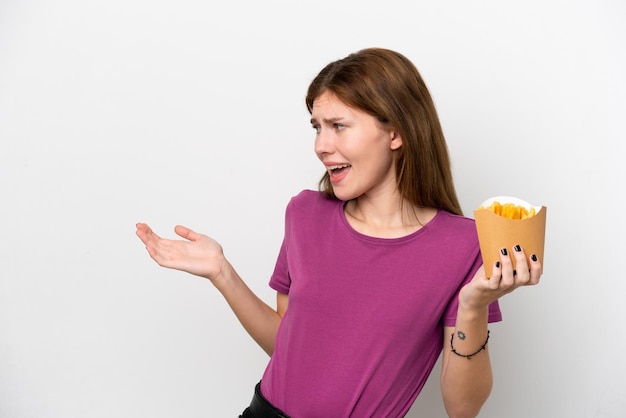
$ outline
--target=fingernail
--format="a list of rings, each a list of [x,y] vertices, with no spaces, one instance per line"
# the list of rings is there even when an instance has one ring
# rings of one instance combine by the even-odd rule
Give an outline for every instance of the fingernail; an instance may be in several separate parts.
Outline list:
[[[496,261],[495,266],[496,268],[500,268],[500,262],[498,261]]]
[[[515,244],[514,249],[516,252],[520,252],[521,250],[521,249],[520,245],[516,245]]]
[[[539,260],[538,259],[536,255],[534,254],[532,255],[531,256],[531,260],[535,262]]]
[[[502,248],[501,250],[501,254],[504,256],[506,256],[508,253],[506,248]]]

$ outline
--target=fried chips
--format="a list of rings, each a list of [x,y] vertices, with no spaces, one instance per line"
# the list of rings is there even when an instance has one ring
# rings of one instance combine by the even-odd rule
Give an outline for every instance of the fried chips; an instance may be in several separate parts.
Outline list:
[[[508,202],[502,203],[498,201],[493,201],[492,203],[486,206],[482,206],[478,209],[485,209],[505,218],[518,220],[527,219],[535,216],[536,212],[535,208],[531,206],[529,209],[522,205],[517,205],[513,203]]]

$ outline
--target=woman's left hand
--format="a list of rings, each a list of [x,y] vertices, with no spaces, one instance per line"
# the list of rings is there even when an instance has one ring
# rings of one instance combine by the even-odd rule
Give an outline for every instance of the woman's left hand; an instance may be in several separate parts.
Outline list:
[[[520,245],[516,245],[511,250],[503,248],[500,253],[500,260],[494,263],[491,277],[485,277],[485,272],[483,266],[478,270],[473,278],[460,292],[459,303],[463,307],[471,309],[483,309],[496,300],[522,286],[538,285],[542,272],[541,261],[533,254],[527,257]],[[513,268],[512,257],[515,261],[515,269]]]

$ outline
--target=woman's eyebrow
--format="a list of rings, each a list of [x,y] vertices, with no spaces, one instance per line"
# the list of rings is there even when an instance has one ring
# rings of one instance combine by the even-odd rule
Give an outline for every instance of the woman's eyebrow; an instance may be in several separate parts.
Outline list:
[[[321,120],[325,123],[331,124],[342,120],[346,118],[340,117],[333,117],[331,118],[324,118]],[[314,118],[311,118],[311,124],[319,122]]]

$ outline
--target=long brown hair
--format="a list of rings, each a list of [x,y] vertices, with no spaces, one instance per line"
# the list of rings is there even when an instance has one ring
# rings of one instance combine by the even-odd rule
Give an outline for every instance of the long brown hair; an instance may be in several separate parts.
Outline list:
[[[376,118],[382,125],[396,130],[403,141],[396,160],[397,186],[402,197],[417,207],[433,207],[461,215],[462,211],[455,192],[447,146],[432,98],[420,74],[412,62],[398,52],[379,48],[369,48],[353,53],[342,59],[330,63],[316,76],[309,86],[306,98],[306,106],[311,113],[314,100],[325,92],[330,92],[347,105],[365,112]],[[320,191],[331,197],[335,197],[327,172],[319,182]]]

